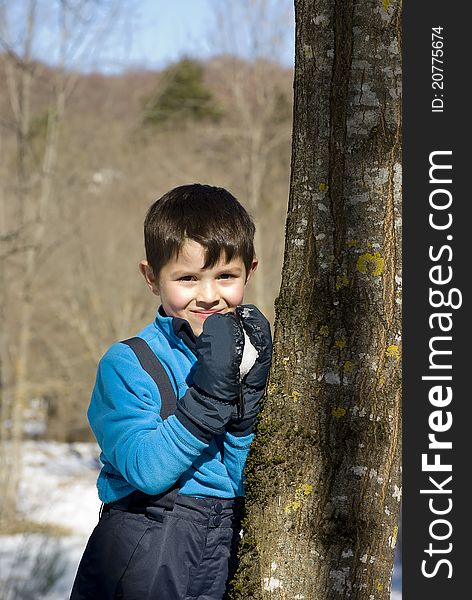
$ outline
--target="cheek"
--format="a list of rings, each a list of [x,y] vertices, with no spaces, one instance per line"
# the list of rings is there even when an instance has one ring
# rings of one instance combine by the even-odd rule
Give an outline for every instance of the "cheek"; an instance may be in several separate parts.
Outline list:
[[[161,296],[161,300],[164,308],[168,313],[177,311],[185,308],[191,299],[189,292],[183,288],[173,287],[169,287],[165,290],[162,290]]]
[[[237,306],[242,303],[244,295],[245,284],[241,282],[227,290],[226,296],[226,300],[230,306]]]

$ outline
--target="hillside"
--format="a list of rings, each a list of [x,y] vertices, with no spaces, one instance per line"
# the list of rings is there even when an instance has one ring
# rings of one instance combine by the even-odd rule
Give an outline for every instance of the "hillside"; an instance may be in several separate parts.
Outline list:
[[[156,300],[146,288],[136,267],[143,254],[142,223],[149,203],[174,186],[196,181],[227,187],[251,212],[258,228],[257,249],[261,262],[258,272],[248,288],[247,301],[257,303],[272,319],[273,303],[279,288],[289,176],[291,120],[292,72],[265,61],[249,63],[224,55],[202,64],[203,82],[220,114],[218,119],[194,120],[184,112],[155,127],[145,121],[146,110],[161,95],[169,73],[141,71],[109,76],[98,74],[61,73],[37,62],[22,68],[3,54],[0,58],[0,77],[10,84],[0,87],[0,124],[2,128],[2,149],[0,161],[0,187],[2,252],[0,325],[9,352],[3,355],[3,389],[15,387],[14,365],[18,358],[25,303],[29,303],[27,375],[24,384],[29,409],[45,424],[35,435],[69,442],[92,439],[84,416],[97,363],[107,346],[136,332],[155,315]],[[25,260],[33,260],[34,268],[26,278]],[[18,105],[24,108],[22,125],[18,116]],[[58,98],[65,101],[63,114],[59,110]]]

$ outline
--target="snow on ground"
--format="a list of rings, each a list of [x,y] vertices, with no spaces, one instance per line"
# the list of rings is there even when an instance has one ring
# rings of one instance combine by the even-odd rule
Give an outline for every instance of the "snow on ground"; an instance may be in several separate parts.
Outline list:
[[[77,534],[88,537],[98,520],[100,505],[95,485],[100,466],[98,445],[87,443],[77,443],[67,444],[55,442],[27,441],[24,445],[24,463],[20,493],[20,509],[26,518],[43,523],[49,523],[63,526],[72,530]]]
[[[76,536],[50,537],[38,534],[24,534],[0,537],[0,600],[68,600],[75,574],[88,537]]]
[[[24,442],[24,462],[20,492],[20,509],[26,520],[65,527],[69,530],[70,535],[52,536],[31,533],[6,536],[0,536],[0,600],[68,600],[77,567],[89,536],[97,522],[100,505],[95,485],[100,465],[98,448],[95,444],[79,443],[70,444],[39,441]],[[391,600],[401,600],[401,568],[395,568]]]
[[[100,466],[98,448],[95,444],[79,443],[68,444],[53,442],[29,441],[24,443],[24,463],[21,481],[19,509],[25,520],[64,527],[70,530],[70,535],[52,536],[31,533],[18,535],[2,536],[0,542],[0,600],[66,600],[69,595],[77,567],[89,536],[97,522],[100,505],[95,485]]]

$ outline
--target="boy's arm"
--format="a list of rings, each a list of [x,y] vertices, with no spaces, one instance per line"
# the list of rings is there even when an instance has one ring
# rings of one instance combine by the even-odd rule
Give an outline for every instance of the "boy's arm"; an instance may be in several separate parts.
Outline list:
[[[158,494],[172,486],[209,444],[211,435],[197,437],[182,425],[174,414],[163,421],[159,414],[160,408],[159,392],[152,379],[140,366],[136,357],[130,348],[122,344],[114,344],[100,361],[88,414],[89,421],[94,434],[106,458],[123,476],[130,484],[148,494]]]
[[[225,425],[230,418],[233,405],[240,391],[238,374],[241,347],[232,340],[243,332],[237,330],[239,323],[233,315],[214,315],[204,324],[204,331],[197,341],[197,362],[194,367],[193,376],[194,383],[178,401],[175,413],[163,421],[159,414],[161,404],[158,390],[151,378],[140,366],[135,355],[128,346],[121,344],[113,345],[100,362],[95,386],[88,414],[90,424],[105,457],[123,476],[133,486],[149,494],[158,494],[172,486],[209,444],[214,434],[223,433]]]
[[[200,438],[202,427],[210,430],[212,435],[224,433],[226,424],[231,417],[233,407],[241,396],[241,386],[239,372],[244,346],[244,335],[240,321],[233,313],[221,314],[216,313],[207,318],[204,323],[202,332],[197,339],[195,350],[197,361],[192,370],[193,383],[184,396],[177,404],[176,418],[190,431]]]
[[[243,436],[235,436],[228,432],[225,432],[223,443],[224,444],[223,461],[226,467],[235,495],[236,496],[245,496],[244,477],[244,470],[252,441],[254,437],[253,433]]]

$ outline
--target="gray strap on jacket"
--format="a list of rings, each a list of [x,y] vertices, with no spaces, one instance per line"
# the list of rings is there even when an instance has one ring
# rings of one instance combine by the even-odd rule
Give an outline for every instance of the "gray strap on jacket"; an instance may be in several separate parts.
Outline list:
[[[145,340],[139,337],[134,337],[123,341],[121,343],[128,345],[133,351],[137,357],[143,369],[150,375],[157,385],[160,394],[161,402],[160,416],[163,420],[175,412],[177,399],[174,389],[168,375],[159,359],[151,349]]]
[[[161,403],[160,415],[163,420],[175,412],[177,399],[174,389],[168,375],[159,359],[150,348],[146,341],[138,337],[134,337],[120,342],[129,346],[136,355],[141,366],[152,378],[156,384],[160,393]],[[178,480],[171,488],[160,494],[153,496],[145,494],[138,490],[126,497],[106,505],[105,511],[113,507],[122,510],[133,512],[141,512],[156,520],[162,520],[162,515],[152,516],[153,509],[172,510],[176,497],[179,492],[179,485]]]

